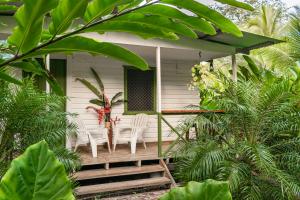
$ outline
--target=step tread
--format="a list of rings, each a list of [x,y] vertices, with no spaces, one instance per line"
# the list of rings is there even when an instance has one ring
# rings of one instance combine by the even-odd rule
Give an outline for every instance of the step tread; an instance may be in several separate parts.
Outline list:
[[[142,174],[156,172],[160,172],[164,171],[164,168],[162,166],[158,165],[147,165],[139,167],[134,166],[126,167],[119,167],[108,169],[109,170],[103,169],[96,169],[80,171],[75,174],[76,181],[77,180],[84,180],[96,178],[102,178],[118,176],[130,175],[137,174]]]
[[[77,196],[78,195],[84,195],[100,193],[107,192],[118,191],[136,188],[141,188],[146,187],[163,185],[170,184],[171,182],[169,178],[165,177],[154,177],[156,178],[140,179],[138,180],[126,181],[109,183],[93,185],[85,186],[81,186],[76,189]]]

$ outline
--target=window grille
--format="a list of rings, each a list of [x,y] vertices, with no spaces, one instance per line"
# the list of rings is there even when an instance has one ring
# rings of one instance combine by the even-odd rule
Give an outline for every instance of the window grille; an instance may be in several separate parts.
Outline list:
[[[125,68],[125,75],[126,85],[125,90],[126,88],[125,95],[127,100],[125,108],[126,110],[124,111],[133,112],[154,112],[155,110],[155,100],[156,96],[155,87],[155,71],[153,70],[143,71],[129,68]]]

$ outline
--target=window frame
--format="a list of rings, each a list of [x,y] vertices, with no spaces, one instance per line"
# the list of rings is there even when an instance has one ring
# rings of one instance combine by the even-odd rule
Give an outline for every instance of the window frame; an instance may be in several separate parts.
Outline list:
[[[125,99],[124,106],[124,110],[123,114],[126,115],[134,115],[138,114],[143,113],[150,115],[154,115],[157,114],[157,94],[156,75],[156,68],[154,67],[149,67],[149,70],[153,71],[154,73],[152,89],[153,97],[153,101],[154,105],[153,106],[153,110],[149,111],[129,111],[128,108],[128,71],[129,69],[140,70],[132,66],[123,65],[124,79],[124,101]]]

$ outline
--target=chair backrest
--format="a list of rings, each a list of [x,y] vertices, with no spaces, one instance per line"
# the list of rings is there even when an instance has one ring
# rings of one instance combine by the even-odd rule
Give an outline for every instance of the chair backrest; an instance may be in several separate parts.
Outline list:
[[[131,123],[131,127],[134,128],[146,128],[148,124],[148,119],[149,119],[148,115],[144,114],[138,114],[132,119]]]
[[[77,135],[77,140],[80,140],[81,143],[89,143],[88,131],[87,130],[85,125],[83,121],[80,117],[80,116],[75,117],[77,118],[72,118],[72,122],[76,124],[78,128]]]

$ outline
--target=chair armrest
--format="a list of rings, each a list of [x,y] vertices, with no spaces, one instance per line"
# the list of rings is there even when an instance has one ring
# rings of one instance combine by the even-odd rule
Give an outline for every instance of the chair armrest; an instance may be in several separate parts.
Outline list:
[[[125,125],[119,126],[118,125],[113,128],[115,129],[120,129],[118,130],[123,129],[132,129],[132,127],[128,125]]]

